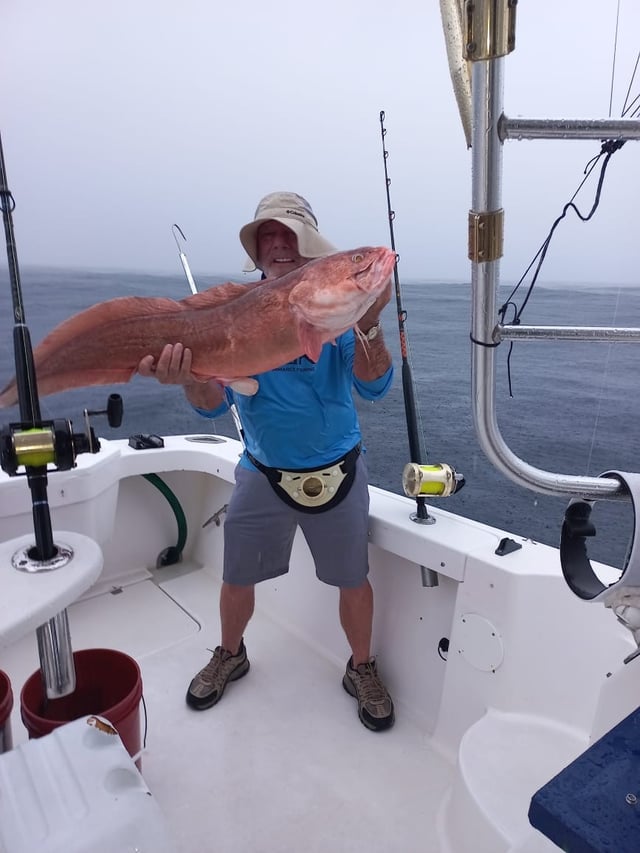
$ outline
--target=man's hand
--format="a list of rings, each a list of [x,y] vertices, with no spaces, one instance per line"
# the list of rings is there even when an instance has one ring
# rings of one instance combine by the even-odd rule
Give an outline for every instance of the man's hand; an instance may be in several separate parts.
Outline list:
[[[180,343],[165,345],[156,363],[152,354],[143,358],[138,365],[138,373],[143,376],[156,378],[161,384],[179,384],[185,386],[191,385],[199,381],[191,374],[192,354],[190,349],[185,347]]]
[[[155,377],[161,384],[175,384],[182,385],[186,396],[191,404],[201,409],[210,410],[216,409],[223,401],[224,393],[220,384],[212,379],[198,379],[191,373],[192,359],[192,351],[179,343],[165,345],[157,362],[151,354],[143,358],[138,365],[138,374],[147,377]]]
[[[390,302],[392,291],[392,279],[390,278],[385,289],[360,319],[357,324],[362,331],[367,331],[379,321],[383,309]]]
[[[355,338],[356,342],[353,371],[355,376],[362,381],[373,381],[384,375],[392,365],[392,359],[384,341],[384,335],[380,332],[370,343],[363,336],[356,333]],[[357,327],[361,332],[366,333],[379,322],[381,312],[391,299],[392,283],[391,277],[384,290],[358,322]]]

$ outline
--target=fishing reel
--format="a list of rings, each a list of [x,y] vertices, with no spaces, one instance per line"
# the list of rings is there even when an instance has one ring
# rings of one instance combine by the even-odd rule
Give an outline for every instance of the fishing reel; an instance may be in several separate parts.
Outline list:
[[[100,443],[89,421],[90,416],[106,414],[110,427],[119,427],[122,421],[123,406],[121,395],[113,394],[108,398],[107,408],[103,410],[84,410],[85,432],[74,433],[72,422],[67,419],[58,419],[39,422],[38,426],[28,423],[11,423],[0,428],[0,468],[11,477],[27,473],[28,469],[45,467],[49,465],[55,466],[55,470],[64,471],[72,469],[76,464],[76,458],[81,453],[97,453],[100,449]]]
[[[420,465],[416,463],[407,463],[403,471],[402,480],[403,490],[408,497],[428,496],[433,497],[448,497],[459,491],[465,485],[465,479],[463,475],[457,473],[452,467],[445,463],[426,465]]]

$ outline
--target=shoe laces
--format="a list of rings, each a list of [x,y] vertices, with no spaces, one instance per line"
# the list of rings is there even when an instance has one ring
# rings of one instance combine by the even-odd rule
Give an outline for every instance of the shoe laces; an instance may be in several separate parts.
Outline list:
[[[357,675],[359,691],[361,700],[375,704],[381,704],[385,702],[387,697],[387,691],[379,676],[375,665],[375,661],[372,660],[353,669]]]
[[[233,655],[228,651],[219,646],[215,650],[207,649],[212,652],[212,656],[208,664],[200,671],[199,676],[201,680],[207,683],[212,684],[224,677],[223,672],[223,666]]]

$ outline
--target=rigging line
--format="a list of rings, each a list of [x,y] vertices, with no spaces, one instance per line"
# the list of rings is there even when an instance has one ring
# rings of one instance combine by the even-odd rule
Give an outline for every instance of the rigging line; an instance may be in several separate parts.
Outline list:
[[[605,159],[602,165],[593,204],[588,214],[582,214],[574,202],[577,193],[584,183],[585,178],[571,200],[566,203],[561,213],[553,223],[547,237],[536,255],[539,259],[533,279],[526,296],[525,301],[517,313],[516,319],[518,322],[523,309],[530,295],[546,255],[552,237],[559,224],[566,216],[570,208],[574,211],[581,221],[586,222],[592,218],[599,204],[604,179],[611,156],[625,144],[625,140],[608,140],[603,143],[600,154],[592,161],[594,166],[604,153]],[[524,275],[510,294],[509,301],[524,279]],[[528,271],[535,261],[528,267]]]
[[[629,100],[640,62],[640,52],[639,50],[626,94],[621,114],[623,118],[631,111],[631,119],[640,114],[640,94],[635,96],[629,104]],[[548,235],[529,265],[509,295],[499,312],[504,321],[504,314],[508,308],[513,297],[536,262],[542,251],[546,252],[550,235]],[[618,0],[617,6],[612,67],[609,117],[612,113],[612,104],[618,41],[621,0]],[[614,145],[614,141],[605,141],[599,154],[590,161],[585,168],[585,176],[572,197],[570,203],[574,201],[580,191],[602,155],[608,152],[608,146]],[[518,322],[521,313],[528,300],[535,282],[534,278],[522,306],[519,311],[515,305],[510,306],[514,309],[515,315],[514,322]],[[623,142],[619,142],[616,147],[622,147]],[[603,173],[608,162],[603,166]],[[588,218],[593,214],[593,209]],[[565,207],[563,214],[567,212]],[[510,349],[514,346],[512,342]]]
[[[628,110],[627,105],[628,101],[638,68],[640,61],[640,52],[639,50],[636,60],[627,91],[621,114],[623,118]],[[632,104],[636,102],[640,96],[636,96]]]
[[[584,223],[591,218],[598,206],[605,173],[612,154],[624,145],[624,140],[604,140],[599,153],[585,167],[583,179],[560,215],[553,224],[550,231],[530,263],[498,312],[503,324],[509,307],[513,310],[512,326],[520,323],[521,316],[531,296],[555,230],[571,207]],[[575,199],[604,153],[606,158],[602,166],[594,203],[588,215],[583,216],[574,203]],[[611,117],[617,53],[620,7],[620,0],[618,0],[617,8],[612,67],[609,112]],[[623,118],[639,99],[640,95],[636,96],[629,105],[628,102],[640,60],[640,51],[639,51],[626,95],[621,114]],[[522,303],[519,308],[512,299],[535,264],[536,269]],[[509,396],[513,397],[511,375],[511,359],[515,341],[510,341],[507,358],[507,371]],[[631,112],[632,119],[640,110],[640,105]]]
[[[551,231],[547,236],[517,283],[512,290],[503,306],[505,309],[510,302],[543,251],[545,254],[553,231],[562,217],[562,215],[552,227]],[[569,201],[568,205],[574,201],[595,168],[599,160],[603,155],[604,151],[602,150],[586,164],[584,171],[584,176],[582,180]],[[541,265],[541,261],[537,268],[534,279],[530,286],[523,305],[518,313],[517,306],[513,306],[516,311],[516,317],[517,319],[528,299],[535,283]],[[498,314],[502,314],[502,307]]]
[[[562,212],[553,223],[548,235],[524,274],[498,312],[504,323],[504,317],[509,306],[513,307],[514,313],[513,325],[519,324],[522,313],[531,295],[547,253],[553,234],[560,223],[572,208],[581,221],[586,222],[590,220],[598,207],[605,175],[611,156],[624,145],[624,140],[608,140],[603,143],[599,154],[590,161],[585,168],[585,177],[571,199],[564,207]],[[601,168],[593,204],[588,214],[583,215],[573,201],[603,154],[606,155]],[[511,299],[536,261],[538,259],[533,277],[521,306],[519,308]],[[507,369],[509,396],[513,397],[511,377],[511,360],[514,342],[511,340],[507,357]]]
[[[629,104],[622,116],[624,118],[627,114],[638,101],[640,101],[640,94],[636,95],[632,102]],[[637,105],[631,112],[630,118],[636,117],[640,111],[640,105]],[[639,58],[640,60],[640,53]]]
[[[610,89],[609,110],[608,116],[611,117],[612,113],[613,95],[614,91],[615,73],[617,55],[618,39],[620,8],[621,0],[618,0],[615,26],[615,30],[613,51]]]

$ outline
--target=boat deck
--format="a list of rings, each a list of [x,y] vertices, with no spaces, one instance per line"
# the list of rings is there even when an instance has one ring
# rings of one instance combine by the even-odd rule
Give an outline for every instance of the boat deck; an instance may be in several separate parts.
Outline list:
[[[218,584],[207,571],[184,568],[157,584],[147,579],[128,585],[118,594],[107,593],[75,603],[69,610],[73,649],[102,646],[121,650],[135,657],[141,666],[148,721],[147,745],[142,757],[142,774],[167,818],[178,851],[220,850],[226,853],[358,851],[415,852],[440,850],[435,838],[439,811],[452,777],[452,767],[430,746],[428,738],[397,707],[397,723],[391,731],[372,734],[359,723],[354,700],[341,688],[342,668],[260,612],[259,602],[245,638],[251,666],[248,676],[229,686],[220,704],[204,712],[191,711],[183,698],[191,676],[210,659],[210,650],[219,642]],[[38,667],[35,635],[2,652],[0,663],[12,680],[14,695],[12,723],[14,746],[28,737],[19,712],[19,691],[27,676]]]

